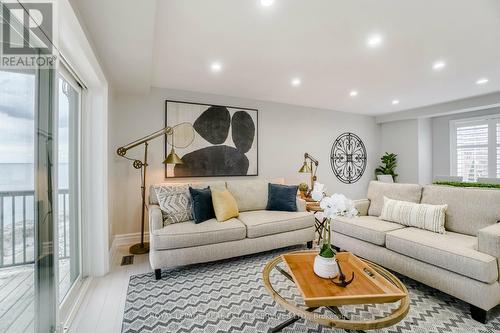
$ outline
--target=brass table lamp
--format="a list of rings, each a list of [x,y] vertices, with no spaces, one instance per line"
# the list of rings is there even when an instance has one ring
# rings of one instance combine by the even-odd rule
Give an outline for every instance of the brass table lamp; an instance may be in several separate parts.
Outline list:
[[[189,123],[183,123],[173,127],[167,126],[162,129],[140,139],[139,139],[117,149],[117,153],[118,155],[133,161],[134,168],[138,169],[142,169],[143,174],[141,178],[141,191],[142,201],[141,224],[141,242],[130,247],[130,254],[144,254],[149,252],[149,242],[144,242],[144,229],[146,202],[146,194],[145,196],[146,185],[148,149],[148,142],[163,135],[167,135],[166,142],[172,146],[170,153],[163,162],[165,164],[183,164],[182,160],[175,152],[173,141],[173,135],[176,127],[180,125],[188,125],[192,127]],[[135,160],[128,158],[125,156],[128,150],[143,144],[144,144],[144,157],[143,161],[135,159]],[[172,137],[169,143],[168,136]],[[194,138],[194,129],[193,131],[193,140]]]
[[[299,170],[298,172],[301,173],[310,173],[311,177],[311,184],[310,189],[307,195],[308,196],[309,196],[314,187],[314,182],[318,180],[317,179],[316,173],[319,163],[317,159],[316,159],[306,152],[305,154],[304,152],[304,160],[303,164]]]

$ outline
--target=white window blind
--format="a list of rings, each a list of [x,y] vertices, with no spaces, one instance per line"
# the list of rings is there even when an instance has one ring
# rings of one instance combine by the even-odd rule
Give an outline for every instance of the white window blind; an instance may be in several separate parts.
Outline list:
[[[464,181],[476,181],[478,177],[488,177],[488,123],[475,123],[477,124],[463,125],[457,125],[456,130],[456,157],[457,175],[463,177]]]
[[[476,118],[460,120],[454,120],[450,122],[451,144],[451,175],[462,177],[464,181],[471,182],[477,181],[478,178],[500,178],[500,115],[494,115],[481,118]]]
[[[497,145],[496,150],[497,160],[496,162],[497,178],[500,178],[500,119],[498,119],[496,123],[496,136],[497,140],[496,145]]]

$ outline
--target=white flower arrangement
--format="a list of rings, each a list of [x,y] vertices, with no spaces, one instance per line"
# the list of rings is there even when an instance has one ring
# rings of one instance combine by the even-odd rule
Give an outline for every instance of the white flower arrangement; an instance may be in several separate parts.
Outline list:
[[[335,258],[335,253],[332,248],[330,238],[331,240],[331,219],[339,216],[343,216],[351,218],[358,215],[358,212],[352,200],[348,199],[345,195],[336,193],[330,196],[326,196],[326,188],[324,184],[316,182],[310,196],[317,202],[318,200],[323,211],[324,216],[327,220],[324,227],[323,245],[321,246],[319,256],[326,258]]]
[[[358,212],[354,205],[354,202],[346,197],[345,195],[336,193],[330,196],[326,196],[326,189],[325,185],[320,183],[316,182],[314,186],[314,189],[311,194],[312,198],[316,201],[320,201],[320,206],[324,211],[324,216],[329,219],[334,218],[338,216],[353,217],[358,215]]]

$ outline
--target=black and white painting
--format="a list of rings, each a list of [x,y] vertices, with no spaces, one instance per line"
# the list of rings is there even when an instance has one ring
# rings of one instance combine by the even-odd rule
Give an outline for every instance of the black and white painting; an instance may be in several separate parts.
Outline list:
[[[166,165],[166,178],[189,177],[234,176],[254,176],[258,174],[258,110],[238,107],[203,104],[191,103],[167,100],[165,104],[165,117],[166,125],[171,126],[187,122],[193,125],[195,133],[193,142],[189,146],[182,148],[175,148],[176,153],[181,157],[184,163],[175,165]],[[171,146],[166,141],[165,156],[170,152]]]

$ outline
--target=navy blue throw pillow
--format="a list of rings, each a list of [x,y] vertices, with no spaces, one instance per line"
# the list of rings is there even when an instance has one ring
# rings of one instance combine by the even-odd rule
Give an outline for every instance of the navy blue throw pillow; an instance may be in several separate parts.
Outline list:
[[[192,210],[194,218],[194,222],[197,224],[213,218],[215,218],[215,214],[212,201],[211,191],[209,187],[202,189],[195,189],[189,186],[189,190],[192,200]]]
[[[298,189],[298,185],[291,185],[291,186],[276,184],[268,183],[268,200],[266,210],[283,211],[297,211],[296,198]]]

